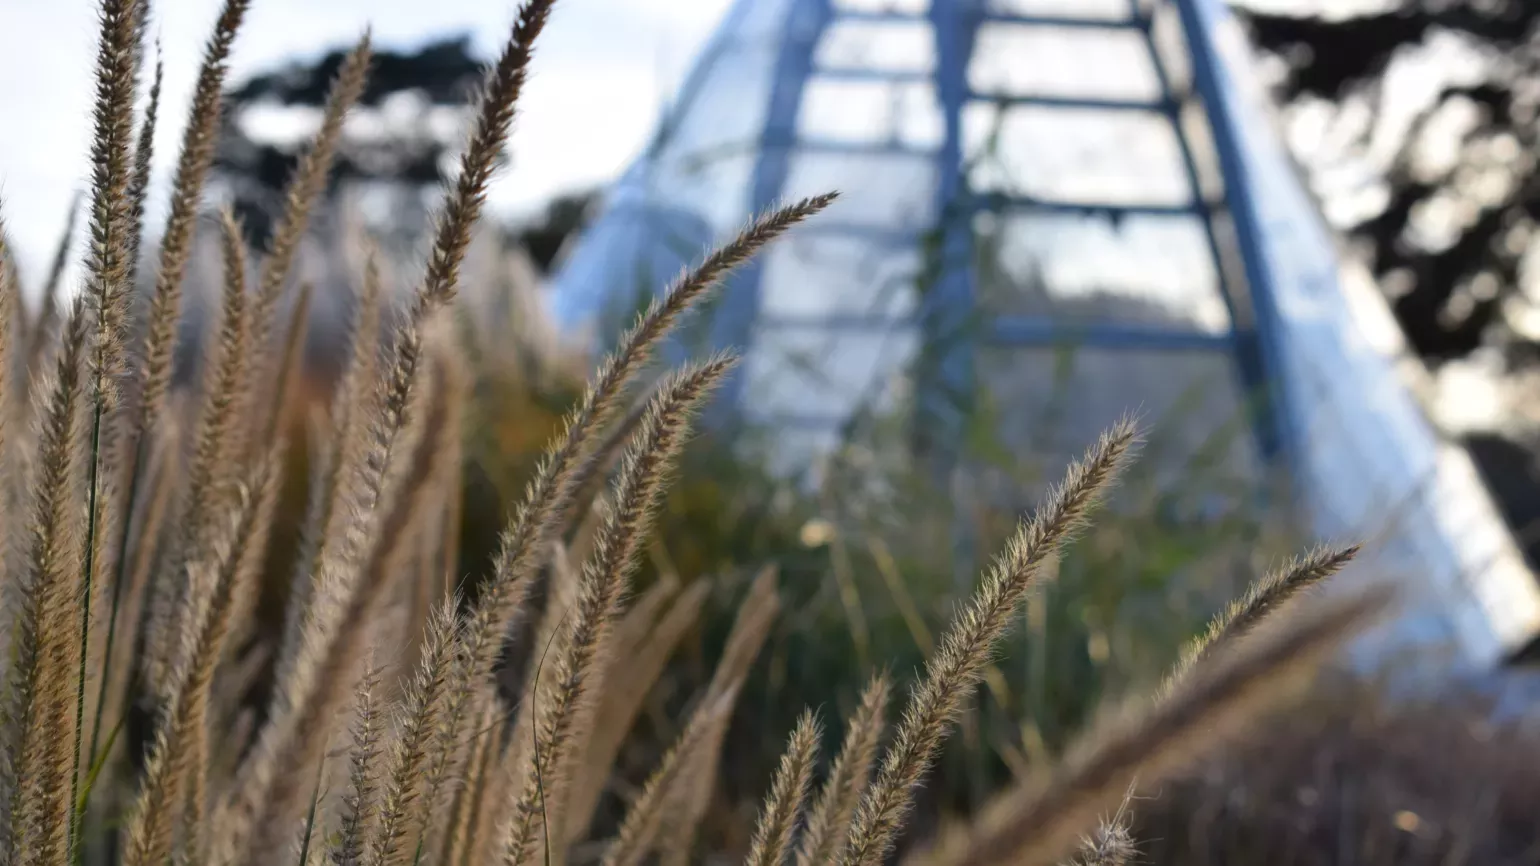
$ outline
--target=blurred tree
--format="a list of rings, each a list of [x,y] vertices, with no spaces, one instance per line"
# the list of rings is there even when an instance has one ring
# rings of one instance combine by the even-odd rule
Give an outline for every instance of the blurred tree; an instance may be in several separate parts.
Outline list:
[[[1245,13],[1255,44],[1285,61],[1281,97],[1292,109],[1327,103],[1333,108],[1334,134],[1344,136],[1347,156],[1372,163],[1370,204],[1343,221],[1349,237],[1364,243],[1371,269],[1390,295],[1394,312],[1415,351],[1430,363],[1464,357],[1483,345],[1499,345],[1510,364],[1531,365],[1540,362],[1540,331],[1523,321],[1537,305],[1522,290],[1539,277],[1529,260],[1540,210],[1540,178],[1534,156],[1540,146],[1540,3],[1520,0],[1393,0],[1384,11],[1342,17],[1340,5],[1323,4],[1326,15]],[[1427,56],[1437,48],[1453,49],[1471,62],[1422,100],[1391,81],[1396,67],[1440,62]]]
[[[411,245],[420,237],[442,184],[453,170],[453,157],[462,137],[464,116],[482,80],[483,63],[473,53],[469,35],[456,35],[407,51],[377,49],[369,82],[341,146],[328,200],[344,185],[360,192],[363,215],[377,236]],[[283,188],[318,121],[330,82],[346,57],[347,46],[339,46],[314,61],[295,62],[249,79],[228,95],[225,127],[215,165],[254,245],[264,244],[282,206]],[[556,198],[540,213],[509,230],[508,239],[526,247],[540,270],[547,270],[570,234],[579,226],[593,193],[580,192]]]
[[[408,52],[377,49],[371,76],[340,149],[328,199],[343,185],[361,184],[390,199],[390,207],[380,208],[398,223],[390,229],[416,234],[426,213],[419,200],[443,181],[458,124],[437,121],[446,113],[456,121],[469,104],[480,78],[481,65],[471,53],[469,36],[456,36]],[[346,49],[340,47],[311,62],[293,62],[283,68],[255,76],[228,95],[224,129],[216,159],[216,170],[229,187],[230,196],[257,249],[265,243],[282,205],[283,188],[318,121],[329,84],[345,59]]]
[[[1412,349],[1431,367],[1480,354],[1518,389],[1540,369],[1540,164],[1540,4],[1531,0],[1385,0],[1369,11],[1347,12],[1340,0],[1322,0],[1314,11],[1280,12],[1242,11],[1255,44],[1281,61],[1280,93],[1288,117],[1310,120],[1321,152],[1305,154],[1335,223],[1361,249]],[[1540,472],[1533,454],[1540,431],[1523,431],[1534,419],[1515,418],[1501,430],[1469,432],[1463,440],[1533,566],[1540,563]]]

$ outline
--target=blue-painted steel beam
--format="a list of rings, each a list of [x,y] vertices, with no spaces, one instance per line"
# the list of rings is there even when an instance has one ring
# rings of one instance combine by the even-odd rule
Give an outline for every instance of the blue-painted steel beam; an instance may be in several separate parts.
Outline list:
[[[1067,345],[1117,351],[1204,351],[1230,353],[1235,347],[1236,335],[1229,332],[1207,332],[1131,323],[1094,322],[1078,323],[1045,316],[997,315],[974,323],[974,344],[996,347],[1034,348]],[[779,329],[857,334],[880,334],[915,329],[924,323],[913,315],[885,315],[862,313],[837,313],[810,315],[762,315],[756,325],[756,333]]]
[[[1047,199],[1029,195],[994,192],[976,195],[971,198],[971,207],[975,210],[987,210],[999,212],[1022,211],[1037,211],[1056,214],[1111,217],[1124,216],[1184,218],[1202,217],[1204,209],[1192,203],[1125,203],[1089,201],[1081,202]]]
[[[791,141],[796,138],[796,126],[805,87],[812,70],[814,50],[833,15],[830,0],[790,0],[778,49],[766,118],[760,142]],[[763,254],[749,261],[726,286],[710,319],[710,342],[717,347],[747,347],[752,334],[754,321],[761,308],[761,286],[764,269]],[[792,152],[786,147],[760,147],[750,186],[749,205],[755,213],[762,213],[780,203],[791,167]],[[729,411],[741,405],[744,377],[740,370],[726,381],[715,405]]]
[[[1225,305],[1234,335],[1235,369],[1242,393],[1251,399],[1250,395],[1265,393],[1267,380],[1266,364],[1262,355],[1255,322],[1248,305],[1243,303],[1224,266],[1225,259],[1211,213],[1205,209],[1202,220],[1205,241],[1214,265],[1222,301]],[[1172,110],[1171,118],[1186,178],[1195,195],[1201,195],[1202,183],[1188,135],[1182,125],[1179,111]],[[1174,105],[1178,99],[1151,29],[1147,27],[1144,31],[1144,43],[1161,90]],[[1264,430],[1271,422],[1263,415],[1261,425],[1253,425],[1254,435],[1261,456],[1265,459],[1275,458],[1273,437]],[[1131,11],[1138,15],[1140,0],[1128,0]]]
[[[770,142],[767,146],[781,148],[787,148],[806,153],[838,155],[887,156],[897,156],[930,159],[935,158],[936,152],[933,148],[924,148],[897,142],[857,142],[818,137],[805,137],[793,142]]]
[[[1070,110],[1130,112],[1170,114],[1174,106],[1170,99],[1132,99],[1077,97],[1036,94],[1017,94],[982,92],[971,92],[969,98],[998,105],[1035,107]]]
[[[921,353],[913,372],[916,399],[914,429],[916,445],[937,462],[937,471],[948,472],[970,411],[975,387],[975,352],[971,324],[975,319],[975,298],[971,196],[963,168],[963,111],[969,99],[968,67],[984,9],[981,0],[956,0],[948,3],[931,3],[929,15],[936,45],[935,88],[944,123],[944,138],[936,160],[937,185],[933,210],[936,228],[929,244],[922,244],[923,271],[920,282]]]
[[[933,79],[934,72],[923,70],[890,70],[854,67],[832,66],[820,66],[812,68],[812,74],[820,79],[839,82],[911,85],[929,84]]]
[[[1045,317],[996,317],[990,322],[987,339],[992,346],[1035,347],[1061,345],[1109,350],[1144,351],[1188,351],[1231,352],[1236,342],[1232,333],[1211,333],[1127,324],[1103,323],[1087,323],[1083,325]]]
[[[1239,146],[1238,119],[1232,115],[1223,93],[1222,64],[1206,23],[1196,7],[1196,0],[1173,0],[1186,35],[1195,86],[1202,100],[1224,180],[1225,193],[1246,275],[1254,322],[1255,346],[1253,350],[1260,380],[1259,392],[1249,395],[1258,407],[1259,435],[1265,457],[1292,473],[1298,470],[1296,456],[1298,445],[1292,433],[1287,393],[1280,383],[1281,353],[1276,281],[1263,247],[1260,212],[1254,199],[1250,173]]]
[[[941,6],[962,5],[973,7],[978,11],[972,16],[976,24],[985,22],[1027,26],[1059,27],[1068,29],[1119,30],[1144,26],[1144,20],[1137,18],[1084,18],[1068,16],[1037,15],[987,11],[977,8],[977,4],[969,0],[936,0],[932,5],[932,12],[917,14],[889,11],[867,10],[836,10],[837,20],[884,24],[917,24],[931,20],[936,8]]]

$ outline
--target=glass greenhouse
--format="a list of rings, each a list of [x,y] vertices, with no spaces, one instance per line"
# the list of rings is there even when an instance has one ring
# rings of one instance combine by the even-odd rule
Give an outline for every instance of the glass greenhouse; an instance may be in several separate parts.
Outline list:
[[[746,366],[725,399],[776,430],[777,458],[797,466],[832,448],[856,414],[908,409],[937,442],[963,436],[962,407],[983,408],[1007,445],[1054,416],[1054,433],[1032,445],[1062,463],[1128,409],[1187,450],[1206,448],[1236,473],[1284,478],[1294,508],[1320,537],[1368,539],[1367,569],[1393,574],[1416,590],[1397,636],[1452,641],[1475,663],[1488,663],[1540,633],[1540,590],[1465,454],[1437,436],[1403,377],[1395,327],[1379,295],[1346,267],[1278,138],[1240,29],[1218,0],[737,0],[674,100],[648,148],[607,195],[602,211],[555,276],[554,317],[567,330],[609,333],[707,247],[733,235],[752,215],[785,200],[837,187],[843,198],[736,276],[707,322],[710,342],[744,348]],[[1222,435],[1239,417],[1240,435]]]

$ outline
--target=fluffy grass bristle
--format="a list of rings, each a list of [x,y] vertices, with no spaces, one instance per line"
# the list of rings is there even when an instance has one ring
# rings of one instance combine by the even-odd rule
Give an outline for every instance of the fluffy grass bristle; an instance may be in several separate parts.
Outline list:
[[[7,685],[12,730],[6,733],[11,759],[17,763],[10,794],[10,824],[6,833],[7,850],[44,862],[57,862],[67,857],[68,829],[72,822],[70,740],[78,644],[80,559],[85,451],[83,413],[86,394],[85,368],[91,322],[82,296],[77,296],[66,321],[66,335],[53,377],[40,394],[37,474],[32,485],[24,546],[22,601],[13,630],[13,664]]]
[[[1052,491],[1012,539],[986,575],[968,606],[958,615],[927,664],[924,678],[916,686],[876,779],[858,807],[848,843],[840,858],[842,866],[878,866],[890,851],[910,809],[914,793],[967,700],[974,691],[1008,627],[1015,610],[1035,582],[1045,561],[1084,523],[1087,514],[1121,470],[1133,448],[1137,433],[1131,422],[1123,421],[1106,433],[1081,461],[1070,467],[1062,484]]]
[[[124,856],[125,866],[148,866],[161,863],[173,854],[173,833],[183,808],[202,810],[202,792],[206,787],[207,758],[188,746],[206,730],[210,688],[215,670],[223,656],[224,642],[246,584],[254,575],[249,565],[251,553],[261,536],[262,525],[269,520],[278,468],[272,460],[265,460],[243,491],[225,527],[202,547],[213,559],[190,565],[195,577],[190,583],[189,625],[180,635],[185,645],[177,654],[177,666],[171,677],[168,708],[158,734],[128,830],[128,844]],[[204,829],[202,820],[185,821],[186,826]]]
[[[891,685],[885,674],[873,678],[863,693],[856,712],[850,719],[844,740],[826,781],[810,811],[806,827],[799,842],[796,863],[800,866],[816,866],[836,861],[849,835],[850,822],[869,783],[885,723],[885,713]]]
[[[718,694],[712,695],[694,711],[678,741],[665,755],[644,786],[641,794],[628,810],[617,839],[606,849],[602,866],[637,866],[649,854],[668,818],[665,812],[677,799],[687,782],[688,769],[697,765],[696,758],[709,743],[712,731],[726,721],[742,683],[735,683]]]
[[[793,836],[808,799],[822,728],[816,714],[809,710],[804,712],[794,730],[778,767],[755,828],[750,850],[745,862],[746,866],[782,866],[792,849]]]
[[[1118,802],[1136,777],[1148,783],[1226,738],[1234,736],[1262,712],[1288,696],[1322,660],[1327,652],[1386,611],[1394,596],[1387,586],[1376,586],[1295,617],[1196,671],[1172,692],[1148,706],[1141,702],[1110,716],[1087,733],[1046,780],[1033,780],[988,808],[974,827],[932,854],[912,858],[913,863],[975,866],[1010,863],[1022,866],[1049,866],[1074,849],[1077,837],[1097,813]]]
[[[1214,652],[1243,637],[1280,610],[1296,596],[1336,574],[1357,556],[1360,547],[1354,545],[1339,548],[1319,547],[1273,571],[1251,585],[1243,596],[1229,605],[1211,621],[1204,634],[1194,640],[1185,648],[1175,676],[1179,677]]]
[[[328,91],[320,126],[290,177],[284,193],[284,207],[275,225],[261,264],[252,303],[253,345],[255,357],[251,372],[259,387],[273,386],[273,356],[272,335],[277,325],[276,316],[283,288],[293,267],[298,248],[329,177],[341,139],[344,120],[366,87],[373,58],[372,37],[366,30],[343,62]],[[261,405],[270,412],[279,410],[277,405],[264,401]]]
[[[140,429],[147,429],[164,415],[165,403],[171,380],[176,327],[180,314],[184,279],[191,253],[198,209],[213,160],[220,128],[224,89],[231,49],[251,0],[225,0],[205,49],[195,86],[191,108],[177,163],[166,222],[161,237],[156,279],[146,331],[140,400]]]
[[[537,695],[535,722],[537,739],[514,804],[504,858],[517,864],[534,851],[541,829],[537,819],[547,808],[548,789],[565,790],[569,743],[584,712],[579,703],[588,697],[587,684],[601,644],[617,617],[642,540],[647,534],[669,472],[686,436],[690,417],[732,367],[736,360],[725,355],[684,370],[663,386],[628,452],[615,487],[615,504],[602,528],[593,556],[583,569],[580,590],[567,632],[558,638],[560,650],[553,667],[554,689]]]

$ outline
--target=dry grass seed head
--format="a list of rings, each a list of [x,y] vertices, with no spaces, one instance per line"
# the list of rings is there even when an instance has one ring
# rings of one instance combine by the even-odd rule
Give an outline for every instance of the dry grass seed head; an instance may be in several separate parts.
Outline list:
[[[373,55],[370,32],[366,31],[344,60],[329,89],[320,127],[295,168],[286,187],[284,208],[274,227],[266,254],[263,259],[252,304],[253,344],[256,359],[251,372],[263,386],[270,385],[273,372],[271,338],[276,325],[276,313],[284,284],[292,268],[299,244],[308,226],[311,214],[326,185],[341,137],[344,119],[361,95],[367,82]],[[264,404],[269,411],[278,408],[272,404]]]
[[[1213,652],[1243,637],[1284,606],[1293,598],[1337,573],[1355,557],[1360,548],[1356,545],[1338,548],[1319,547],[1273,571],[1251,585],[1243,597],[1233,602],[1211,621],[1204,634],[1195,640],[1185,649],[1172,680],[1181,676]]]
[[[458,597],[451,597],[437,606],[428,627],[428,636],[419,669],[409,686],[400,711],[396,734],[391,746],[378,822],[371,836],[367,862],[374,866],[393,866],[407,856],[406,846],[414,837],[420,843],[427,815],[432,806],[431,782],[424,779],[434,738],[438,730],[444,692],[448,682],[452,651],[456,643],[458,623]]]
[[[146,656],[147,683],[156,694],[166,694],[168,677],[179,662],[176,638],[189,618],[189,600],[198,597],[201,588],[189,585],[186,564],[200,554],[212,520],[223,513],[244,401],[249,348],[250,320],[246,279],[247,255],[241,227],[229,210],[220,213],[222,247],[224,256],[224,281],[218,337],[207,361],[203,402],[198,418],[178,535],[172,553],[170,574],[152,589],[163,612],[161,631],[150,644]]]
[[[19,285],[8,268],[0,267],[0,448],[4,450],[13,420],[13,406],[16,397],[12,386],[16,382],[14,357],[17,351],[17,343],[22,336],[17,327],[23,312]],[[9,256],[3,218],[0,218],[0,262],[4,262]]]
[[[157,58],[144,116],[141,122],[134,153],[134,168],[129,190],[128,239],[126,259],[129,284],[132,289],[140,258],[145,205],[148,194],[153,158],[153,149],[164,71],[163,59],[157,46]],[[148,15],[142,15],[141,24],[147,23]]]
[[[697,621],[711,588],[708,581],[700,579],[683,592],[659,619],[652,611],[643,611],[641,600],[628,612],[622,628],[637,614],[646,614],[645,620],[655,621],[656,627],[647,635],[634,638],[634,642],[623,641],[618,633],[598,712],[586,746],[581,752],[582,765],[575,775],[568,805],[566,842],[570,845],[580,841],[588,830],[610,772],[651,688],[662,676],[669,658],[684,636]],[[643,600],[668,597],[650,591]]]
[[[347,791],[344,795],[338,834],[331,846],[330,855],[333,866],[357,866],[362,862],[366,834],[370,831],[377,806],[378,770],[377,763],[382,720],[375,693],[380,673],[371,654],[355,692],[349,756],[349,779]]]
[[[249,0],[225,0],[211,36],[207,42],[194,90],[192,104],[177,163],[166,224],[162,234],[158,268],[147,328],[142,380],[140,429],[147,429],[162,416],[171,379],[173,352],[181,304],[182,286],[192,248],[193,235],[205,181],[212,163],[220,127],[224,84],[230,51],[249,5]]]
[[[332,557],[356,516],[350,506],[355,500],[356,477],[369,448],[380,352],[381,285],[377,250],[371,247],[366,257],[364,274],[351,334],[350,361],[333,402],[331,432],[329,436],[321,425],[316,425],[317,477],[309,487],[312,508],[305,521],[299,560],[286,609],[285,631],[280,645],[277,668],[282,679],[295,660],[304,623],[311,614],[312,597],[322,576],[330,572],[322,566]]]
[[[496,663],[502,636],[509,632],[530,590],[530,582],[545,544],[558,536],[570,512],[586,461],[591,460],[589,441],[618,410],[622,394],[678,319],[711,290],[726,272],[793,225],[827,206],[835,196],[831,194],[799,202],[761,219],[687,275],[645,313],[600,368],[575,409],[568,416],[563,434],[548,452],[501,539],[490,577],[482,588],[467,627],[446,714],[446,735],[452,755],[459,751],[460,726]],[[402,382],[411,342],[397,339],[401,352],[393,382]],[[400,402],[407,389],[393,385],[387,403]],[[510,46],[518,44],[517,33]]]
[[[475,124],[460,160],[458,176],[436,224],[435,241],[412,317],[419,320],[455,298],[459,271],[484,205],[487,187],[502,155],[533,54],[534,44],[548,21],[556,0],[526,0],[519,10],[506,44],[495,65],[489,70],[483,88]]]
[[[231,858],[253,856],[250,852],[269,851],[291,839],[289,828],[303,809],[302,798],[336,721],[338,707],[358,680],[366,641],[393,586],[392,576],[400,572],[404,554],[410,550],[428,493],[429,481],[438,475],[437,464],[448,450],[443,447],[446,436],[458,436],[460,407],[446,396],[457,389],[434,384],[423,387],[423,417],[414,446],[399,466],[384,466],[376,456],[372,472],[391,475],[385,508],[364,525],[352,527],[359,543],[340,552],[336,567],[355,573],[355,578],[337,581],[338,598],[326,600],[326,609],[308,620],[296,662],[279,685],[274,715],[262,732],[253,758],[247,761],[225,808],[232,827],[224,842]],[[437,384],[451,371],[429,364],[429,372]]]
[[[1335,646],[1386,612],[1393,597],[1388,587],[1380,585],[1271,626],[1247,643],[1199,668],[1170,694],[1145,707],[1141,702],[1100,722],[1080,740],[1046,781],[1031,781],[985,810],[974,829],[960,835],[933,854],[913,858],[916,863],[980,866],[998,863],[1049,866],[1074,848],[1078,836],[1097,814],[1119,801],[1135,777],[1149,784],[1199,754],[1236,735],[1257,716],[1291,694]]]
[[[173,853],[173,830],[189,791],[194,792],[192,808],[201,810],[201,792],[207,772],[206,755],[198,755],[192,743],[206,729],[210,687],[216,668],[222,659],[224,642],[247,582],[255,577],[249,558],[271,516],[278,473],[274,458],[262,461],[219,532],[211,535],[199,551],[202,561],[193,563],[192,570],[203,575],[191,582],[192,592],[188,609],[190,626],[182,634],[184,644],[172,679],[167,713],[162,723],[130,823],[124,857],[125,866],[156,866]]]
[[[780,762],[755,828],[750,851],[745,861],[746,866],[782,866],[792,848],[793,834],[807,802],[823,727],[814,712],[809,710],[804,712],[795,728]]]
[[[1093,832],[1081,840],[1079,856],[1073,861],[1073,866],[1130,866],[1138,852],[1136,844],[1126,823],[1122,819],[1102,820]]]
[[[464,779],[456,787],[446,816],[437,863],[446,865],[462,863],[475,848],[483,795],[500,751],[501,732],[504,728],[504,708],[498,699],[488,701],[466,746]]]
[[[82,415],[89,320],[82,296],[77,295],[67,320],[65,342],[52,379],[40,392],[37,474],[33,482],[26,528],[23,597],[13,635],[17,660],[7,684],[11,712],[6,740],[19,767],[12,782],[7,840],[10,850],[28,852],[40,859],[62,858],[68,819],[68,756],[61,753],[73,720],[67,709],[73,698],[74,650],[79,607],[76,590],[79,579],[84,446]]]
[[[678,741],[664,756],[645,784],[639,797],[628,809],[617,839],[607,848],[602,860],[603,866],[638,866],[651,851],[666,821],[666,811],[676,802],[687,786],[689,768],[697,764],[696,756],[710,745],[711,732],[727,722],[741,686],[741,680],[716,694],[709,694],[691,715]]]
[[[762,217],[680,279],[640,317],[598,369],[578,405],[568,416],[564,433],[547,454],[503,538],[490,581],[471,631],[477,663],[476,681],[492,666],[497,648],[490,636],[505,633],[523,600],[540,549],[566,521],[590,455],[589,440],[617,414],[626,388],[636,379],[658,345],[683,315],[701,301],[731,270],[788,229],[826,207],[836,198],[834,193],[803,200]]]
[[[800,840],[796,862],[800,866],[813,866],[835,862],[849,835],[850,823],[861,798],[868,787],[885,723],[885,712],[890,691],[890,682],[886,675],[879,674],[873,678],[863,693],[857,710],[849,722],[845,738],[825,783],[810,811],[807,825]]]
[[[578,599],[552,671],[556,688],[545,694],[537,693],[535,721],[538,738],[513,805],[505,859],[520,864],[533,850],[541,829],[537,818],[547,810],[548,788],[563,791],[572,741],[584,739],[579,725],[599,648],[618,615],[642,540],[646,537],[668,475],[687,434],[690,417],[736,363],[732,356],[719,356],[679,372],[660,388],[654,405],[628,452],[615,487],[615,507],[608,515],[591,559],[585,565]]]
[[[1135,427],[1127,420],[1118,423],[1095,444],[1081,461],[1070,467],[1062,484],[1050,494],[1006,546],[964,610],[959,613],[926,666],[924,678],[917,684],[874,784],[858,808],[848,844],[840,862],[846,866],[875,866],[886,858],[906,820],[915,792],[958,715],[975,689],[1011,621],[1015,609],[1036,581],[1042,564],[1084,523],[1086,516],[1126,463],[1136,439]]]
[[[100,8],[101,26],[96,65],[96,97],[93,113],[94,130],[90,156],[92,166],[90,231],[91,243],[87,264],[90,303],[96,330],[90,365],[96,413],[104,414],[115,405],[118,383],[126,367],[125,344],[129,305],[130,239],[133,119],[140,39],[140,18],[144,12],[142,0],[105,0]]]
[[[59,238],[43,289],[39,312],[34,321],[27,339],[24,369],[26,373],[43,368],[46,356],[56,337],[55,329],[58,324],[59,297],[65,271],[68,265],[80,211],[81,196],[78,192],[72,198],[64,229]]]

